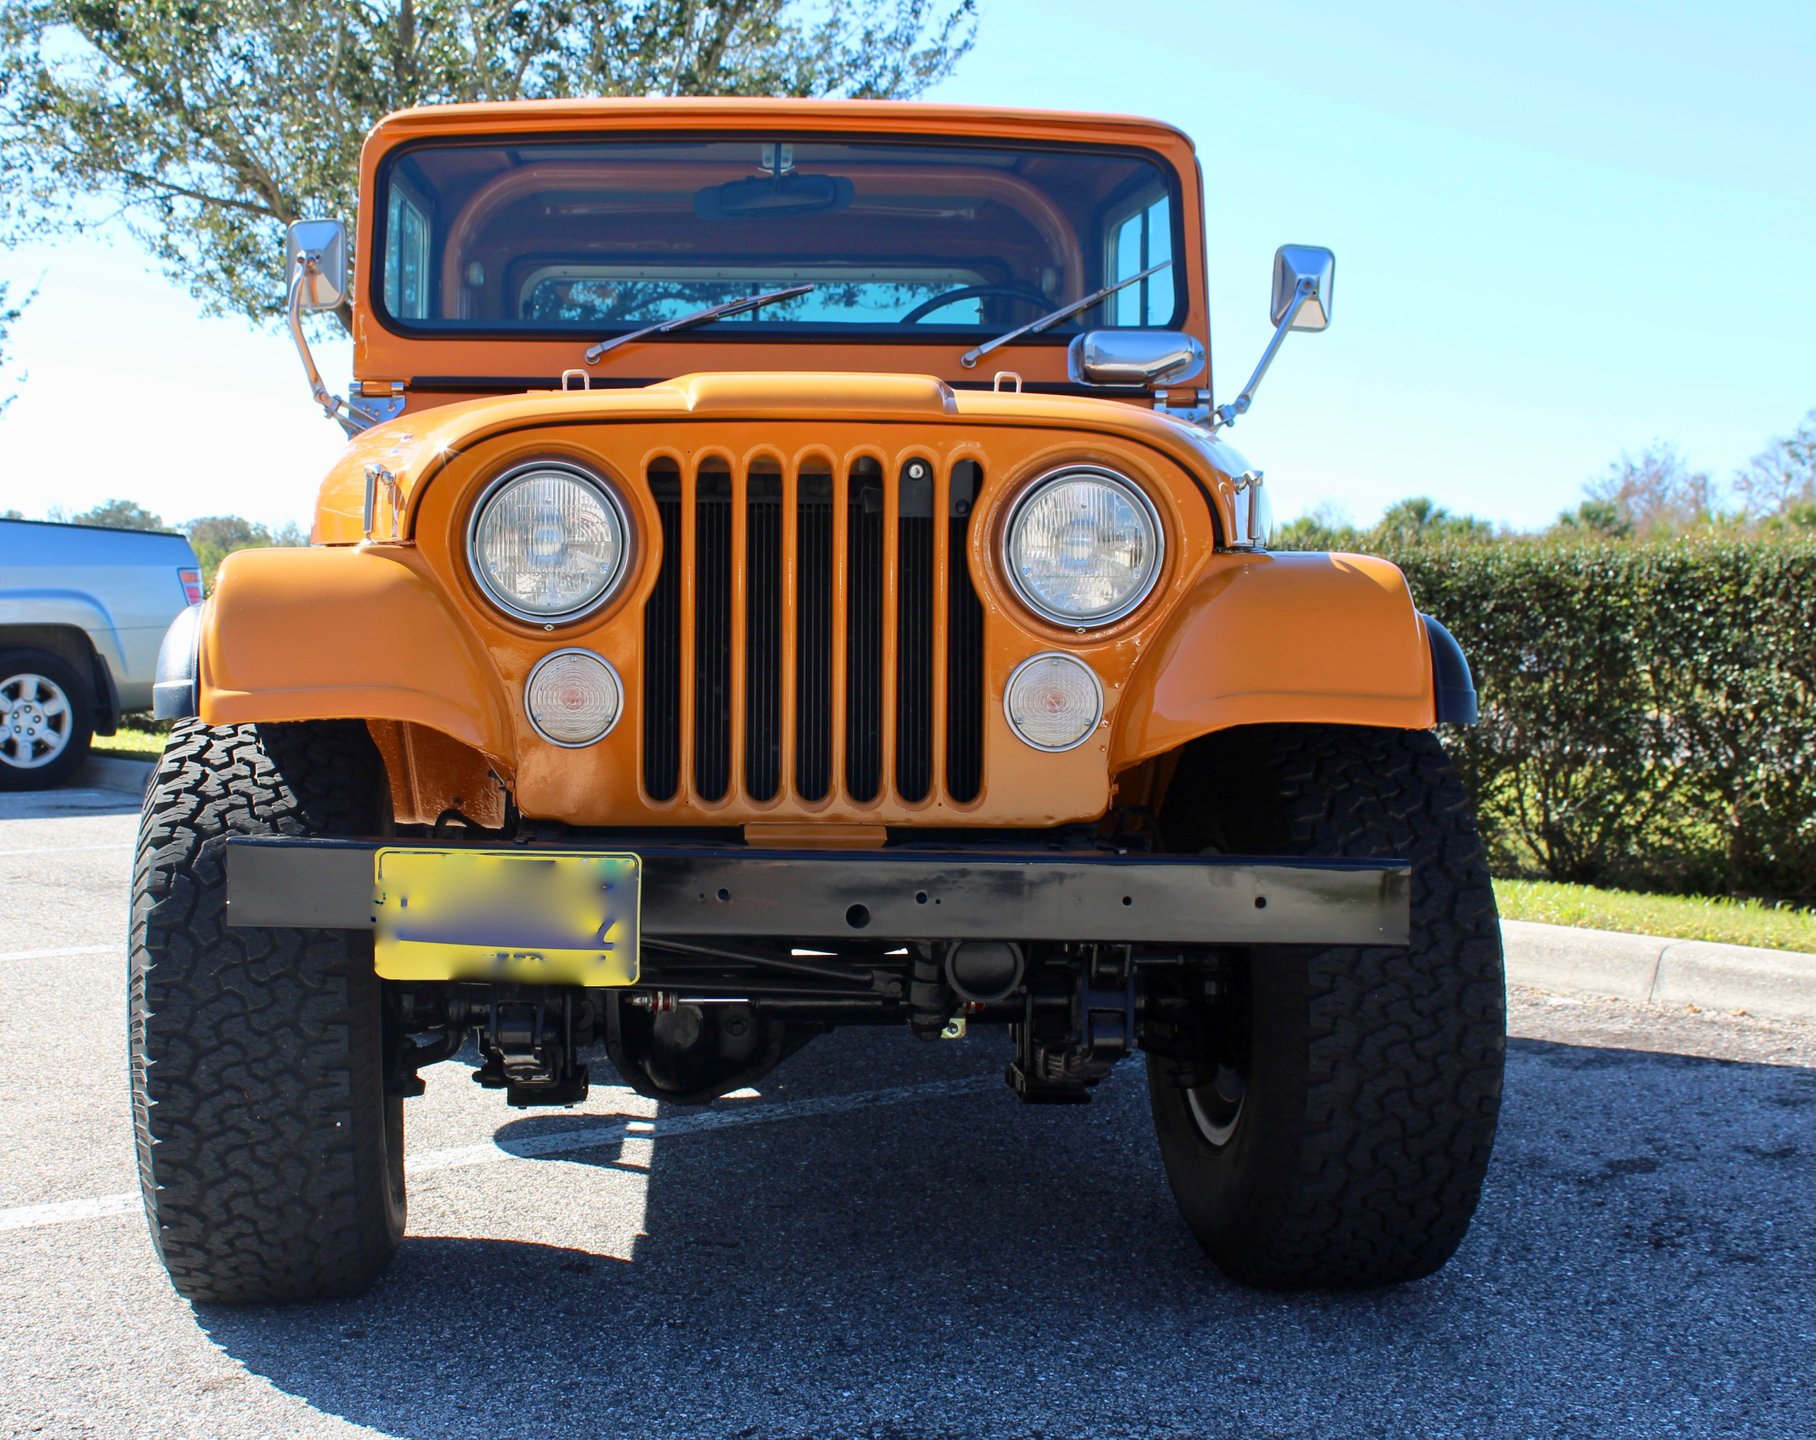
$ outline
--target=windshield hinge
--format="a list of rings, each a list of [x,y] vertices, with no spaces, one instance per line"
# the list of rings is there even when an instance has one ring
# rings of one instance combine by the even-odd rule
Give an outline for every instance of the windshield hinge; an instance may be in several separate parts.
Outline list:
[[[1155,410],[1170,417],[1194,424],[1206,425],[1210,418],[1211,397],[1209,390],[1199,389],[1174,390],[1158,389],[1154,392],[1153,401]]]
[[[379,424],[394,419],[403,412],[405,404],[405,387],[402,381],[366,381],[354,381],[350,388],[348,407],[352,414],[364,420],[366,426]]]

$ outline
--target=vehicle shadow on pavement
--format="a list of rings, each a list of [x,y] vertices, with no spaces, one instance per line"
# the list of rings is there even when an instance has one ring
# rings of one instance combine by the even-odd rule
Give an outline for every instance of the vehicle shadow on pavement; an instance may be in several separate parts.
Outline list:
[[[995,1090],[657,1140],[648,1174],[646,1229],[629,1261],[577,1249],[497,1240],[412,1237],[377,1288],[359,1301],[292,1309],[196,1311],[226,1353],[320,1410],[394,1436],[1261,1435],[1265,1434],[1808,1433],[1809,1282],[1816,1270],[1815,1071],[1515,1040],[1500,1147],[1478,1221],[1455,1262],[1431,1279],[1387,1292],[1275,1294],[1238,1289],[1206,1264],[1176,1216],[1150,1136],[1140,1066],[1124,1067],[1085,1110],[1023,1110]],[[864,1038],[833,1036],[821,1063],[789,1077],[793,1096],[847,1083]],[[617,1165],[617,1140],[561,1159]],[[526,1135],[575,1122],[560,1116],[514,1122]],[[981,1047],[964,1065],[983,1074],[1001,1060]],[[918,1079],[894,1063],[867,1084]]]

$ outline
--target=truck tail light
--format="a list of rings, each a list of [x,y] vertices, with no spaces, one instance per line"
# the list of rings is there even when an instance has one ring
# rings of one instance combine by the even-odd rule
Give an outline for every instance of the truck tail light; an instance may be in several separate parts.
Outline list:
[[[192,568],[179,568],[178,575],[188,604],[198,604],[205,598],[199,570]]]

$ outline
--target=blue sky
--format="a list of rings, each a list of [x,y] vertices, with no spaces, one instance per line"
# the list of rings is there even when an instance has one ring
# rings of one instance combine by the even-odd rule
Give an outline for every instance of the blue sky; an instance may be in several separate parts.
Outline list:
[[[1807,0],[1489,5],[1316,3],[1111,6],[1100,0],[984,0],[979,47],[933,100],[1129,111],[1170,120],[1196,138],[1206,173],[1217,399],[1231,399],[1266,341],[1270,254],[1280,241],[1329,244],[1339,255],[1332,329],[1291,339],[1233,440],[1265,470],[1284,516],[1330,504],[1365,522],[1394,500],[1416,494],[1517,527],[1545,524],[1622,450],[1670,440],[1698,467],[1726,476],[1816,404],[1816,108],[1808,100],[1816,57],[1816,5]],[[174,521],[227,510],[267,521],[304,520],[339,431],[313,413],[288,341],[233,320],[206,320],[125,240],[73,242],[0,259],[0,275],[43,291],[16,331],[15,356],[31,377],[0,425],[0,504],[33,513],[128,494]],[[319,354],[332,384],[345,383],[344,346]]]

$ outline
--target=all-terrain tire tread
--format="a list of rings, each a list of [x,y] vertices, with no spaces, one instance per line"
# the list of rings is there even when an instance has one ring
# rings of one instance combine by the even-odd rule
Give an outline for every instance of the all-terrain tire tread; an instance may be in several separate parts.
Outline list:
[[[265,1302],[349,1296],[366,1288],[392,1256],[402,1233],[400,1118],[393,1114],[389,1144],[382,1070],[382,1023],[369,939],[336,931],[235,928],[226,925],[225,850],[228,835],[370,834],[383,775],[363,724],[345,722],[213,728],[191,720],[175,726],[146,796],[135,857],[129,941],[129,1045],[138,1166],[153,1241],[180,1294],[199,1302]]]
[[[1505,1051],[1505,998],[1501,942],[1493,893],[1468,798],[1435,736],[1426,731],[1282,725],[1256,737],[1278,799],[1276,853],[1328,857],[1406,857],[1412,866],[1411,943],[1405,948],[1333,947],[1277,952],[1262,963],[1304,965],[1304,1111],[1301,1131],[1269,1147],[1267,1176],[1245,1221],[1207,1247],[1224,1270],[1249,1283],[1271,1286],[1370,1286],[1418,1278],[1441,1268],[1460,1244],[1479,1201],[1497,1126]]]

